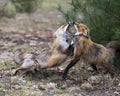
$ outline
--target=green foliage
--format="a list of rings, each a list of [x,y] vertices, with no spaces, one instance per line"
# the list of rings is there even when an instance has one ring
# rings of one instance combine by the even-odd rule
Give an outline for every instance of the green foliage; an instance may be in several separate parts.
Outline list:
[[[7,61],[4,62],[4,63],[6,67],[10,67],[11,66],[11,62]]]
[[[26,81],[32,81],[33,77],[32,78],[32,74],[30,74],[26,76]]]
[[[5,91],[4,93],[1,89],[0,91],[0,95],[3,96],[5,96]]]
[[[120,70],[120,58],[119,60],[120,56],[120,52],[116,52],[116,56],[114,60],[115,61],[114,64],[116,67],[117,68]]]
[[[30,13],[36,11],[40,4],[41,4],[43,0],[12,0],[12,1],[15,5],[18,12],[26,12]]]
[[[57,88],[60,89],[62,89],[63,84],[60,82],[57,83]]]
[[[120,42],[120,29],[117,29],[114,34],[112,39],[117,40],[119,40]]]
[[[2,11],[1,16],[5,16],[10,18],[15,16],[16,14],[16,9],[14,5],[15,4],[13,4],[10,2],[9,1],[6,5],[6,7],[5,5]]]
[[[71,0],[70,6],[71,4],[72,8],[72,9],[66,12],[60,7],[59,6],[59,10],[63,13],[63,15],[68,23],[69,20],[79,21],[77,22],[82,22],[88,26],[89,27],[91,36],[93,41],[98,42],[104,43],[113,40],[120,40],[120,10],[119,12],[120,4],[120,0],[115,0],[117,1],[111,0]]]
[[[10,18],[15,16],[17,12],[25,12],[30,13],[35,11],[40,7],[41,7],[43,0],[10,0],[6,1],[0,2],[0,16],[5,16]]]

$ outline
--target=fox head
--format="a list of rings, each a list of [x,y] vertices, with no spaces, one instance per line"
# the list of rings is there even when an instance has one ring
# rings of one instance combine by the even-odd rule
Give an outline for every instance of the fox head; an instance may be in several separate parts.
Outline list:
[[[74,34],[77,36],[82,36],[87,38],[91,37],[89,35],[89,30],[86,25],[83,25],[85,24],[75,22],[74,24],[74,28],[75,27],[77,32]]]
[[[67,25],[63,25],[59,28],[57,30],[54,34],[54,37],[58,38],[61,37],[66,37],[67,33],[68,30],[67,30],[69,26],[69,24],[65,24]]]

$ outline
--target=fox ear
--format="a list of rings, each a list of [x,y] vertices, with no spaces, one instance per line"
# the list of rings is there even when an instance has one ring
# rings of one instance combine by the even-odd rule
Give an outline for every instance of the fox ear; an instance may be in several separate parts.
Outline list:
[[[68,28],[69,24],[65,25],[62,25],[61,28],[60,26],[56,32],[57,34],[57,31],[61,31],[60,30],[64,32],[66,32],[67,28]]]
[[[58,36],[60,29],[61,31],[64,25],[61,25],[56,31],[53,35],[55,37],[56,37]]]
[[[64,28],[64,31],[65,33],[69,25],[68,23]]]

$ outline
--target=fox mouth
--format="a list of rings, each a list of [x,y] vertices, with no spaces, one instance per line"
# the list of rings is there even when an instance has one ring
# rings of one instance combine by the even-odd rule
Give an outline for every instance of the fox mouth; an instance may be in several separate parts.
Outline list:
[[[74,22],[68,22],[68,26],[66,30],[66,33],[73,35],[76,33],[76,28],[74,26]]]
[[[75,34],[76,32],[76,28],[74,27],[74,23],[70,22],[67,24],[66,32],[67,36],[66,34],[66,43],[67,41],[70,45],[73,41],[74,44],[76,42],[76,38]]]

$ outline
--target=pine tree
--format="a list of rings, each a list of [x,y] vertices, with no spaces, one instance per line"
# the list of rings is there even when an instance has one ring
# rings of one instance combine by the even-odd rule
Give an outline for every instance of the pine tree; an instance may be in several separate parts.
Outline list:
[[[70,20],[72,20],[84,23],[85,24],[89,27],[92,40],[96,42],[105,44],[107,42],[113,40],[120,40],[120,0],[71,0],[71,3],[72,9],[66,12],[64,12],[59,6],[59,9],[63,14],[67,22]]]

